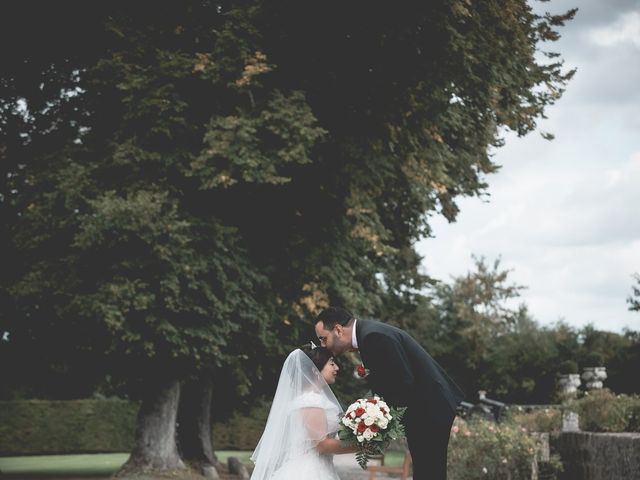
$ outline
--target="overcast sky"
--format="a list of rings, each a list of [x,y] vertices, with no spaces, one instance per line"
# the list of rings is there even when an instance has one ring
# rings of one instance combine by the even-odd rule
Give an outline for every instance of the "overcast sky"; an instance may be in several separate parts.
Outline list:
[[[625,326],[640,331],[640,313],[628,311],[627,297],[631,294],[632,274],[640,271],[640,0],[553,0],[548,3],[535,2],[535,9],[559,13],[573,7],[580,8],[575,19],[562,29],[563,38],[548,49],[562,53],[567,66],[578,70],[561,100],[547,111],[548,120],[539,122],[539,130],[554,133],[555,141],[545,141],[537,131],[523,138],[508,135],[506,146],[496,151],[495,160],[503,169],[488,177],[490,198],[465,198],[460,202],[461,212],[456,223],[450,224],[440,218],[431,219],[435,237],[418,243],[426,273],[443,281],[465,273],[473,268],[472,253],[492,260],[501,256],[503,266],[512,270],[511,280],[528,288],[521,295],[534,317],[544,325],[563,319],[574,327],[593,323],[596,328],[620,332]]]

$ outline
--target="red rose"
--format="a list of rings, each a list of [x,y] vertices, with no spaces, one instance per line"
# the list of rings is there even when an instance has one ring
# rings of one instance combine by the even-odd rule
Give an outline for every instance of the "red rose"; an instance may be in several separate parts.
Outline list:
[[[367,376],[366,375],[366,370],[364,366],[363,365],[359,365],[357,368],[357,374],[361,377]]]
[[[360,422],[359,424],[358,422],[357,431],[359,433],[363,433],[366,429],[367,428],[364,422]]]
[[[368,401],[368,402],[373,404],[377,404],[377,400],[375,399],[370,399],[366,401]]]
[[[385,408],[384,407],[380,407],[380,411],[384,414],[388,413],[387,412]]]
[[[380,427],[377,425],[376,424],[372,424],[369,428],[374,433],[376,433],[380,431]]]
[[[359,417],[363,415],[366,411],[364,408],[360,407],[355,410],[355,413],[358,418]]]

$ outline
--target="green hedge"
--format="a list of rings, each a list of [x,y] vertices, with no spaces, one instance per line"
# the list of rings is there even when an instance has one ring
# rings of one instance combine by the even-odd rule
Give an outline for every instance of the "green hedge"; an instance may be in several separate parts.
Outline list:
[[[132,448],[134,439],[136,419],[139,403],[122,400],[109,400],[88,399],[63,401],[34,400],[0,401],[0,456],[54,454],[129,452]],[[265,424],[270,404],[261,400],[248,414],[237,413],[224,423],[216,423],[213,428],[215,449],[252,450],[256,446]]]
[[[0,456],[19,455],[124,452],[131,450],[133,443],[138,403],[120,400],[75,400],[67,401],[22,400],[0,402]]]
[[[224,423],[216,423],[213,427],[213,436],[215,449],[234,450],[254,450],[261,436],[266,423],[271,403],[259,400],[249,413],[236,412],[229,420]]]
[[[0,402],[0,456],[50,454],[128,452],[132,449],[135,430],[135,422],[139,403],[122,400],[92,400],[65,401],[25,400]],[[605,389],[588,395],[573,402],[570,407],[580,414],[581,428],[588,431],[640,431],[640,396],[616,395]],[[236,412],[227,422],[214,424],[213,429],[214,446],[216,450],[253,450],[261,436],[268,414],[270,403],[265,401],[258,401],[250,412]],[[528,431],[558,431],[561,422],[559,409],[545,409],[527,414],[514,412],[510,423],[523,427]]]

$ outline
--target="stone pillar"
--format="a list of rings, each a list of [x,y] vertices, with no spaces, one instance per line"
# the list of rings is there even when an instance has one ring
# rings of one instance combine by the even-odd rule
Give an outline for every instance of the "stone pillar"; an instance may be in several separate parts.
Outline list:
[[[576,412],[568,411],[570,410],[565,410],[562,415],[562,432],[580,432],[579,421],[579,416]]]

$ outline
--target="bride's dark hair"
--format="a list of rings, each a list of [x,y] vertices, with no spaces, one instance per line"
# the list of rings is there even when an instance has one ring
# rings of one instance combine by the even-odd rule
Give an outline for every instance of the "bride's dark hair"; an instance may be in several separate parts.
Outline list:
[[[314,348],[310,344],[306,344],[300,347],[300,348],[313,362],[319,371],[321,371],[329,360],[334,356],[332,354],[327,348],[319,346]]]

